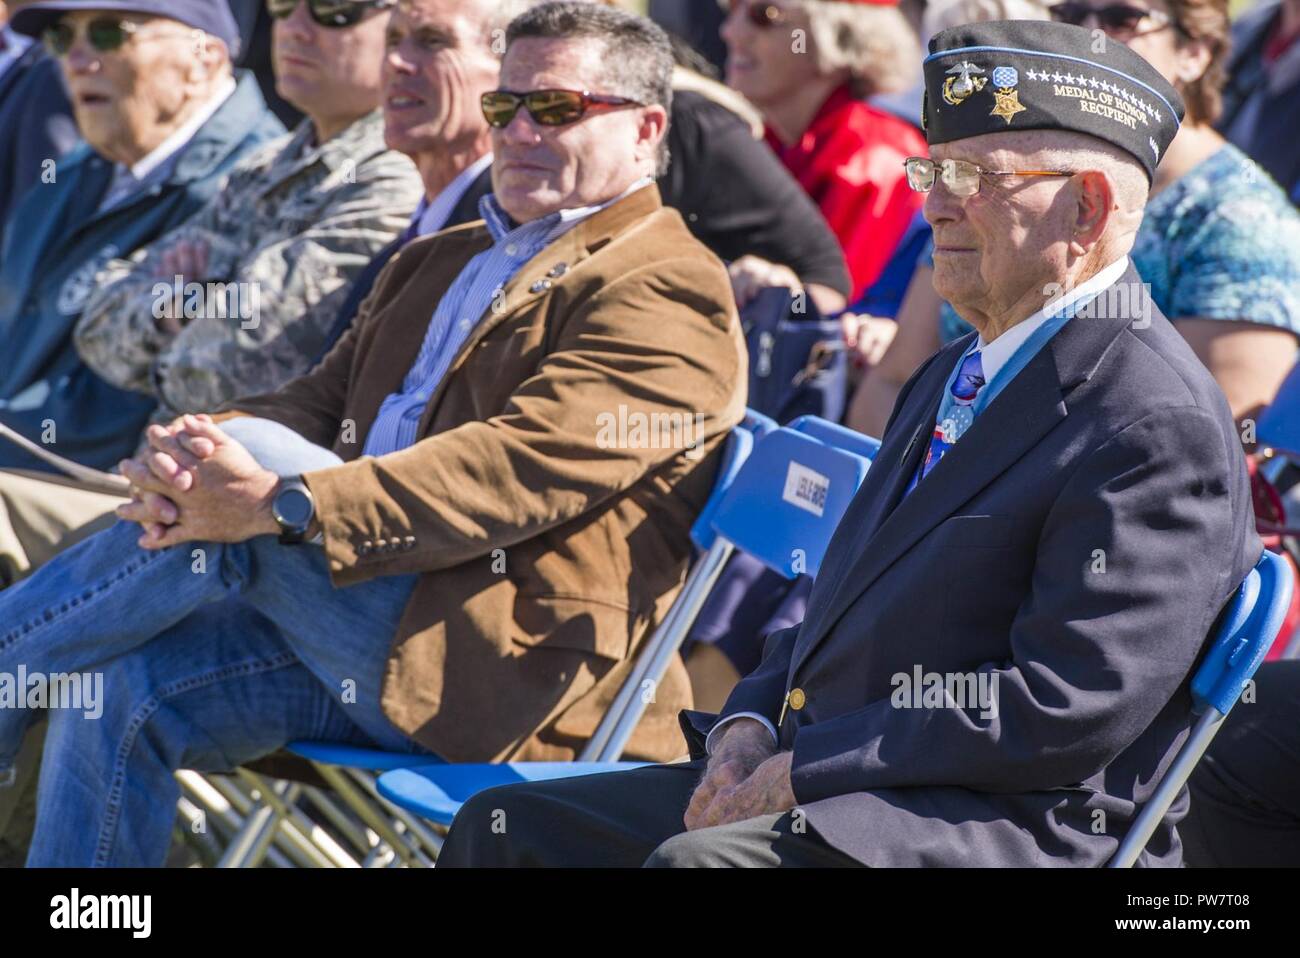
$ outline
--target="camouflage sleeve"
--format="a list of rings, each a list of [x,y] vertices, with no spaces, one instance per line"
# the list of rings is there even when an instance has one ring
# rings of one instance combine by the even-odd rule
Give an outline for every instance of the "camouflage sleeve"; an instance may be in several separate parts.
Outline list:
[[[152,394],[151,370],[159,351],[171,334],[159,328],[157,315],[166,294],[161,289],[171,290],[174,279],[161,277],[162,256],[180,240],[203,241],[211,248],[222,246],[222,240],[214,228],[218,220],[217,201],[228,194],[228,190],[222,192],[187,221],[148,246],[143,247],[126,257],[112,260],[97,273],[95,281],[96,290],[87,301],[74,332],[76,349],[85,363],[102,378],[120,388]]]
[[[366,175],[365,163],[357,171],[357,182],[340,189],[321,217],[306,230],[259,249],[256,254],[223,275],[230,277],[225,289],[210,288],[205,299],[209,306],[204,315],[186,320],[182,331],[162,347],[152,369],[153,390],[166,408],[179,412],[208,410],[238,395],[267,393],[306,371],[320,352],[350,285],[374,256],[406,227],[421,195],[420,180],[409,166]]]

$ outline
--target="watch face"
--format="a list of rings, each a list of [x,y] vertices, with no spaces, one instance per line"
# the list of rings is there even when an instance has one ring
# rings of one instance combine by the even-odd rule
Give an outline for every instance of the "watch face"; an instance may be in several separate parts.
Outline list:
[[[312,515],[312,500],[302,491],[295,488],[290,488],[282,491],[276,498],[274,504],[275,511],[280,522],[291,527],[304,527],[310,522]]]

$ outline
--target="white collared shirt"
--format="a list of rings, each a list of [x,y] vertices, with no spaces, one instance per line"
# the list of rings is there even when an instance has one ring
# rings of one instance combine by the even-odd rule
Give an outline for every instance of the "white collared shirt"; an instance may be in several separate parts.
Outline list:
[[[115,205],[132,194],[152,175],[177,156],[182,149],[215,114],[236,90],[237,84],[233,77],[227,77],[218,90],[192,117],[174,131],[150,153],[129,167],[115,163],[113,179],[100,208],[105,209]]]
[[[412,220],[418,237],[428,236],[443,229],[453,211],[476,180],[493,163],[493,154],[489,151],[460,173],[431,201],[426,198],[422,201]]]
[[[1128,268],[1129,260],[1126,254],[1029,317],[1008,330],[991,342],[986,342],[982,332],[967,353],[977,350],[981,352],[980,360],[985,382],[992,383],[997,374],[1018,349],[1048,318],[1059,315],[1075,303],[1098,293],[1117,282]]]

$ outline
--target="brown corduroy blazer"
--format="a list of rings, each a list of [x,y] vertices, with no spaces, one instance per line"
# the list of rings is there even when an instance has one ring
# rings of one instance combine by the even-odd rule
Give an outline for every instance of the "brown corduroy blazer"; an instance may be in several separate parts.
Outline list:
[[[744,415],[746,354],[726,270],[649,185],[580,223],[524,265],[480,319],[426,406],[415,445],[388,456],[361,457],[367,434],[385,397],[399,389],[421,346],[437,303],[472,257],[492,244],[484,223],[467,224],[412,243],[387,265],[347,334],[314,370],[271,395],[235,400],[225,413],[274,419],[341,456],[345,465],[305,475],[316,503],[333,584],[340,588],[378,576],[420,573],[392,646],[383,685],[383,710],[397,727],[449,761],[565,760],[578,754],[629,670],[635,653],[680,589],[690,554],[689,527],[709,494],[724,436]],[[685,669],[674,661],[629,746],[628,756],[666,761],[683,752],[676,713],[691,703]]]

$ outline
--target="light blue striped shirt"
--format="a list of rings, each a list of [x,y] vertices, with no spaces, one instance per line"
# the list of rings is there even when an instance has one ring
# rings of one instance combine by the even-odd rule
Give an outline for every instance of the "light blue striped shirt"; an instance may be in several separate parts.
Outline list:
[[[416,361],[408,372],[399,391],[389,395],[382,404],[364,445],[363,455],[380,456],[409,447],[416,441],[420,420],[433,393],[477,324],[484,318],[493,299],[527,262],[580,222],[653,181],[644,177],[619,196],[599,205],[560,211],[521,225],[515,225],[490,193],[482,199],[479,207],[494,244],[471,259],[438,303]]]

